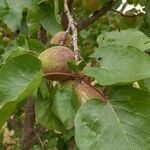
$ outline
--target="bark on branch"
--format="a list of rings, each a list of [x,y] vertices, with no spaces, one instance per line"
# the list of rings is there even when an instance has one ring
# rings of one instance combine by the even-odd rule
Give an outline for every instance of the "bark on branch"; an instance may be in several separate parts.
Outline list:
[[[68,26],[67,31],[71,30],[73,42],[72,40],[72,43],[75,55],[75,60],[78,60],[76,61],[80,60],[81,57],[80,54],[77,41],[77,29],[75,25],[75,22],[69,9],[68,4],[68,0],[64,0],[64,6],[65,12],[67,16],[68,20]]]
[[[34,141],[35,136],[34,127],[35,119],[34,106],[33,101],[31,96],[30,96],[27,101],[25,108],[25,117],[23,122],[22,133],[22,137],[21,142],[22,150],[26,150],[30,149]]]
[[[102,8],[94,13],[88,18],[84,20],[80,20],[77,24],[76,27],[78,31],[80,31],[92,24],[99,18],[106,14],[107,12],[111,10],[115,2],[116,1],[112,0],[108,3],[108,5]]]
[[[67,30],[68,24],[68,19],[66,14],[64,10],[61,15],[61,21],[62,27],[65,29],[63,30]],[[74,0],[67,0],[68,7],[71,14],[73,13],[73,4]]]

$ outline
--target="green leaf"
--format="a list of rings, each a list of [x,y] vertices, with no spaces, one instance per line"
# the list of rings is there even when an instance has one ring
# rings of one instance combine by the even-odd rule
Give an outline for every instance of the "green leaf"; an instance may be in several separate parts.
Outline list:
[[[69,61],[67,62],[68,66],[72,71],[77,72],[83,70],[83,69],[86,65],[85,61],[83,61],[83,60],[78,62],[77,64],[77,62],[73,60],[74,61]]]
[[[61,26],[59,25],[55,17],[54,5],[54,1],[53,3],[52,1],[50,5],[45,4],[47,3],[42,3],[39,5],[40,9],[40,14],[39,12],[40,16],[40,21],[42,25],[50,34],[54,34],[62,30]]]
[[[29,49],[28,42],[24,35],[23,34],[19,34],[17,37],[15,42],[17,42],[13,44],[15,45],[16,44],[18,46],[25,48],[25,49]]]
[[[9,9],[8,5],[6,0],[0,0],[0,17],[1,19],[8,13]]]
[[[9,61],[8,60],[21,55],[26,54],[31,54],[29,53],[33,54],[28,50],[28,45],[27,41],[23,35],[19,35],[15,41],[11,41],[8,45],[4,47],[5,51],[5,52],[2,56],[3,62]]]
[[[113,46],[107,46],[109,47],[98,48],[94,54],[92,54],[92,57],[96,58],[97,62],[101,65],[97,67],[93,67],[89,66],[85,67],[84,71],[88,76],[93,77],[96,79],[99,84],[104,85],[110,85],[118,83],[127,83],[148,78],[150,77],[150,57],[146,54],[138,49],[133,47]]]
[[[52,111],[53,97],[53,93],[55,93],[53,88],[52,87],[48,87],[44,81],[43,81],[40,86],[39,90],[38,91],[37,99],[35,105],[35,109],[36,117],[39,123],[45,127],[51,130],[64,131],[65,129],[62,123],[55,115]]]
[[[30,55],[21,55],[23,56],[16,57],[13,59],[4,64],[0,71],[0,119],[0,129],[4,123],[13,112],[15,108],[17,103],[25,98],[34,92],[37,88],[38,87],[42,77],[41,72],[41,65],[40,61],[36,58]]]
[[[27,38],[28,36],[28,27],[26,18],[27,14],[27,10],[22,13],[22,17],[19,30],[20,30],[20,33],[24,34]]]
[[[150,8],[149,10],[150,6],[150,1],[149,0],[146,2],[145,9],[146,12],[145,17],[148,24],[149,26],[150,24]]]
[[[28,28],[29,34],[30,36],[35,33],[36,33],[38,29],[40,26],[40,22],[39,11],[38,0],[33,0],[33,4],[32,9],[30,9],[28,10],[27,19],[26,17],[27,21]]]
[[[97,40],[97,41],[99,45],[99,47],[102,47],[110,45],[128,46],[133,46],[143,51],[149,49],[150,49],[150,38],[149,38],[143,33],[135,29],[129,29],[127,30],[123,30],[119,32],[117,31],[108,32],[104,32],[100,35],[99,36]]]
[[[35,39],[29,39],[28,42],[28,46],[30,50],[37,52],[41,52],[47,48],[39,41]]]
[[[62,5],[62,2],[64,1],[60,0],[54,0],[54,9],[56,21],[60,24],[61,22],[61,17],[60,17],[59,13],[60,9],[59,11],[59,5]]]
[[[0,41],[0,56],[3,52],[4,53],[6,46],[4,42],[2,41]]]
[[[150,36],[150,31],[149,33],[150,29],[150,25],[147,23],[146,19],[142,19],[145,21],[141,24],[140,29],[143,33],[145,33],[149,38]]]
[[[139,82],[140,87],[150,91],[150,78],[140,81]]]
[[[15,2],[11,0],[6,0],[7,4],[8,4],[9,10],[7,8],[7,14],[4,16],[3,17],[4,22],[6,23],[8,27],[9,27],[13,30],[17,29],[18,28],[19,28],[21,22],[23,9],[26,8],[31,8],[32,6],[32,1],[30,0],[17,0],[17,2]]]
[[[138,150],[150,150],[150,93],[140,90],[128,87],[116,87],[109,91],[109,100],[106,102],[102,102],[94,100],[89,101],[84,105],[80,108],[75,119],[75,137],[77,145],[80,150]]]
[[[17,47],[13,49],[12,48],[12,52],[11,50],[7,57],[5,57],[5,61],[7,61],[15,57],[18,57],[19,56],[27,53],[27,51],[25,51],[25,49],[21,47]]]
[[[23,35],[19,35],[16,40],[11,42],[6,48],[5,46],[5,50],[6,52],[2,55],[3,61],[9,61],[7,60],[11,59],[20,55],[26,54],[30,54],[34,56],[38,56],[38,52],[39,53],[45,49],[45,46],[43,44],[38,41],[34,39],[29,39],[27,40]]]
[[[0,55],[4,53],[4,49],[0,49]]]
[[[68,130],[72,128],[74,124],[74,118],[76,114],[77,110],[79,106],[79,103],[78,98],[73,87],[64,86],[64,87],[56,92],[56,95],[55,95],[53,104],[52,109],[54,113],[62,122],[66,128]]]
[[[0,71],[1,69],[3,65],[4,64],[0,64]]]

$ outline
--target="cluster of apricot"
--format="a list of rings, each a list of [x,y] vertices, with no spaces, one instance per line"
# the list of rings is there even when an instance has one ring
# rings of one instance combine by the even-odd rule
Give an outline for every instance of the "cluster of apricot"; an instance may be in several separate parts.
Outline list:
[[[53,36],[51,40],[51,44],[57,45],[43,51],[39,56],[40,61],[41,59],[42,64],[44,77],[49,80],[60,81],[65,80],[66,82],[69,86],[73,86],[74,84],[75,90],[79,98],[81,103],[83,103],[89,99],[94,98],[96,97],[101,98],[101,95],[98,90],[89,83],[87,83],[83,78],[83,80],[80,78],[69,78],[74,74],[68,66],[68,61],[75,61],[75,55],[72,49],[72,37],[70,34],[66,34],[66,32],[62,32],[59,32]],[[80,74],[82,76],[84,75],[80,73],[76,73],[80,76]]]

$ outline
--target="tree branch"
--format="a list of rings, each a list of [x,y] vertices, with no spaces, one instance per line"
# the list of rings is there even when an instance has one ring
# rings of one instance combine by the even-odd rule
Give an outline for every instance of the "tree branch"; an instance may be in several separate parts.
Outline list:
[[[34,130],[35,118],[34,105],[31,95],[29,98],[28,96],[27,102],[25,108],[25,116],[22,129],[22,135],[21,144],[22,150],[26,150],[30,149],[35,140],[35,134]]]
[[[67,0],[68,7],[71,14],[72,14],[73,10],[73,4],[74,0]]]
[[[61,21],[62,27],[65,29],[63,30],[67,30],[68,24],[68,19],[66,14],[64,10],[61,15]],[[67,0],[68,7],[71,14],[73,13],[73,4],[74,0]]]
[[[99,18],[106,14],[107,12],[111,10],[115,2],[116,1],[112,0],[108,3],[108,5],[95,12],[95,13],[85,20],[81,20],[77,23],[76,27],[78,31],[80,31],[87,27],[93,23]]]
[[[68,32],[71,28],[72,34],[72,38],[73,42],[72,40],[73,49],[75,54],[75,60],[78,60],[76,61],[80,60],[81,57],[80,54],[77,41],[77,28],[75,27],[75,23],[73,19],[72,15],[69,9],[68,4],[67,2],[69,1],[65,0],[64,1],[64,6],[65,12],[67,16],[68,20],[68,26],[67,30]]]

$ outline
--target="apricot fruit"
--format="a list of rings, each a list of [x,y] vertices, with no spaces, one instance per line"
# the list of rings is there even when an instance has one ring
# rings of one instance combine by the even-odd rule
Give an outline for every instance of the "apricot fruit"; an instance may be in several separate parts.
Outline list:
[[[57,33],[52,37],[51,42],[51,44],[53,44],[61,46],[67,47],[71,49],[72,49],[72,36],[69,34],[67,34],[63,31]]]
[[[98,0],[82,0],[82,4],[83,8],[89,12],[92,12],[90,13],[94,12],[99,9],[100,5]]]
[[[87,101],[91,99],[96,98],[102,99],[102,97],[100,93],[97,89],[92,86],[88,84],[83,81],[82,81],[78,83],[75,88],[77,94],[80,100],[81,104],[86,102]]]
[[[68,78],[68,74],[72,73],[68,66],[67,62],[70,61],[75,60],[75,57],[73,51],[66,47],[60,46],[56,46],[48,49],[47,49],[40,54],[38,58],[41,60],[42,65],[44,74],[48,74],[47,78],[53,80],[61,80],[66,79],[67,76]]]

